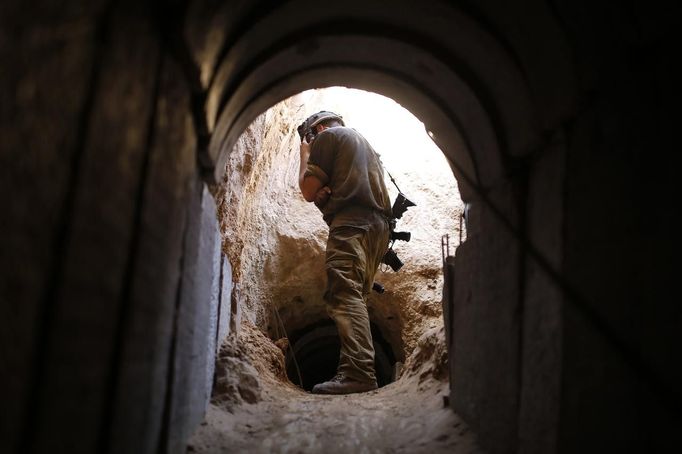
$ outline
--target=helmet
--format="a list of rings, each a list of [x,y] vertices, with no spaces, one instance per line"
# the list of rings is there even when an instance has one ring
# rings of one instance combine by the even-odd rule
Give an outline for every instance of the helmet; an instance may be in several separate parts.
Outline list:
[[[342,126],[346,126],[341,116],[333,112],[329,111],[321,111],[312,115],[306,119],[306,123],[308,123],[308,126],[312,128],[323,121],[327,120],[334,119],[340,122]]]
[[[329,111],[321,111],[310,116],[297,128],[301,141],[303,141],[305,137],[309,142],[316,134],[314,130],[315,126],[324,121],[332,119],[339,121],[343,127],[345,126],[342,117],[339,115]]]

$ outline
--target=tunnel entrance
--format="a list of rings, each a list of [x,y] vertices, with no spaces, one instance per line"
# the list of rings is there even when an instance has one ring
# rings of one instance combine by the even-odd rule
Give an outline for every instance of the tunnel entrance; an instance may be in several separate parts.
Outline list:
[[[285,358],[287,376],[295,384],[310,392],[314,385],[328,380],[335,375],[339,359],[340,343],[336,326],[330,321],[322,321],[308,326],[291,336],[290,345]],[[375,353],[375,369],[378,386],[383,387],[394,380],[396,363],[395,355],[390,345],[383,336],[376,324],[370,323]]]
[[[456,181],[442,152],[427,133],[425,125],[410,112],[393,100],[377,94],[343,87],[333,87],[300,93],[273,106],[256,119],[243,133],[230,156],[223,181],[216,194],[222,231],[226,241],[223,248],[233,268],[233,296],[242,312],[239,316],[262,332],[281,352],[281,378],[306,391],[334,376],[338,365],[340,345],[336,327],[328,315],[323,295],[326,281],[325,250],[329,229],[316,206],[303,200],[297,183],[299,174],[299,138],[295,128],[309,115],[319,110],[331,110],[340,113],[348,124],[366,137],[379,156],[386,173],[384,177],[391,202],[397,199],[399,191],[416,204],[405,211],[397,224],[397,230],[410,232],[410,240],[395,241],[392,247],[404,266],[397,273],[388,265],[381,265],[374,279],[386,289],[384,293],[370,292],[366,302],[375,352],[375,368],[378,386],[382,387],[401,380],[408,369],[408,360],[426,333],[433,337],[442,325],[442,277],[441,238],[446,233],[457,235],[460,225],[456,222],[463,208]]]
[[[235,325],[239,325],[239,336],[231,337],[222,351],[216,368],[220,373],[214,400],[222,409],[213,416],[223,432],[222,408],[244,424],[244,431],[227,430],[231,446],[240,434],[245,434],[244,445],[257,441],[252,433],[267,434],[280,426],[288,435],[274,439],[272,447],[290,439],[292,424],[313,422],[313,428],[295,431],[312,439],[324,438],[352,420],[360,421],[363,407],[382,425],[387,421],[398,425],[390,431],[412,443],[415,434],[404,430],[403,421],[410,420],[409,426],[433,430],[433,411],[443,409],[442,395],[448,392],[447,353],[442,314],[443,279],[441,241],[446,232],[458,238],[458,219],[464,208],[448,161],[429,135],[423,122],[393,100],[374,93],[339,86],[302,92],[269,108],[243,132],[229,157],[222,182],[216,192],[224,250],[232,267]],[[326,283],[325,253],[329,229],[316,205],[304,201],[298,183],[300,164],[298,125],[312,113],[327,109],[342,114],[345,122],[364,136],[376,151],[386,172],[384,177],[391,202],[401,193],[417,205],[406,210],[395,227],[411,233],[409,241],[395,241],[394,251],[404,265],[397,273],[389,265],[381,265],[374,278],[386,291],[369,293],[365,299],[375,353],[375,368],[378,392],[352,394],[340,399],[321,399],[310,396],[313,386],[328,380],[337,373],[340,345],[336,326],[329,317],[323,296]],[[307,452],[327,451],[318,445],[310,445]]]

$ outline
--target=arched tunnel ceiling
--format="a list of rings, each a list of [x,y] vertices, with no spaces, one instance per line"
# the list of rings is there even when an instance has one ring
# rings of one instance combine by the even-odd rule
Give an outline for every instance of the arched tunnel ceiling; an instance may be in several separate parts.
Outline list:
[[[321,87],[339,85],[346,85],[386,95],[397,101],[421,119],[428,118],[427,128],[433,132],[437,144],[444,150],[454,150],[463,151],[469,148],[465,138],[459,132],[458,128],[453,127],[449,117],[443,114],[442,110],[405,81],[391,77],[387,77],[385,73],[352,68],[335,68],[332,72],[328,66],[282,80],[281,85],[273,86],[269,90],[260,92],[258,98],[246,105],[245,110],[238,112],[233,117],[231,109],[226,110],[221,117],[214,135],[217,169],[222,169],[232,147],[241,133],[255,117],[265,110],[272,104],[271,100],[297,93],[311,87],[311,81],[315,81],[314,87]],[[469,154],[459,152],[448,157],[457,159],[458,164],[475,180],[478,172]],[[486,169],[494,168],[497,172],[501,172],[501,163],[496,153],[497,149],[493,134],[484,136],[488,141],[486,149],[490,151],[490,165]],[[386,131],[388,135],[396,131]],[[216,177],[221,174],[217,170]]]
[[[221,177],[225,160],[241,132],[259,114],[278,101],[305,89],[341,85],[370,90],[393,98],[417,115],[434,135],[436,142],[448,157],[477,184],[486,186],[494,183],[503,170],[504,155],[520,156],[532,149],[539,137],[528,85],[514,55],[470,17],[455,8],[439,3],[423,5],[412,2],[393,2],[390,8],[377,4],[355,1],[326,5],[322,8],[312,1],[292,1],[254,15],[252,11],[243,11],[244,18],[252,21],[251,27],[244,27],[234,16],[215,14],[214,19],[205,21],[216,27],[220,22],[215,17],[224,17],[226,21],[220,52],[213,52],[215,72],[210,79],[207,100],[207,121],[212,134],[207,152],[211,178],[217,180]],[[463,199],[468,199],[469,189],[455,171],[460,182]],[[235,13],[235,6],[228,3],[225,7]],[[205,62],[199,62],[202,67],[211,66]]]

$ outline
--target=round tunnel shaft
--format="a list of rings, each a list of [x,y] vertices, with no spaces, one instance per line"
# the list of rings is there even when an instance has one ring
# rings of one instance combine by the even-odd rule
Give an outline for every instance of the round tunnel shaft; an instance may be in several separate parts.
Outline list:
[[[336,327],[331,323],[320,324],[314,324],[302,330],[301,334],[292,340],[291,346],[286,355],[286,369],[289,379],[295,384],[308,391],[316,384],[326,381],[335,375],[339,359],[340,343]],[[393,381],[393,373],[396,362],[390,346],[385,340],[376,326],[372,324],[371,328],[375,355],[375,369],[378,386],[381,387]]]

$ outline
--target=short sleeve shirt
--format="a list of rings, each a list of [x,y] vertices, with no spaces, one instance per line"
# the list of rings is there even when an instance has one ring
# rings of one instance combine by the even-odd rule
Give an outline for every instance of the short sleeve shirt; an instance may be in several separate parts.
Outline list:
[[[331,189],[331,194],[327,202],[321,209],[325,221],[329,226],[346,225],[365,228],[371,221],[366,213],[374,211],[389,217],[391,212],[389,195],[384,182],[383,169],[378,155],[365,138],[355,130],[347,127],[336,126],[325,130],[317,135],[311,146],[311,151],[307,165],[305,176],[314,176]]]

